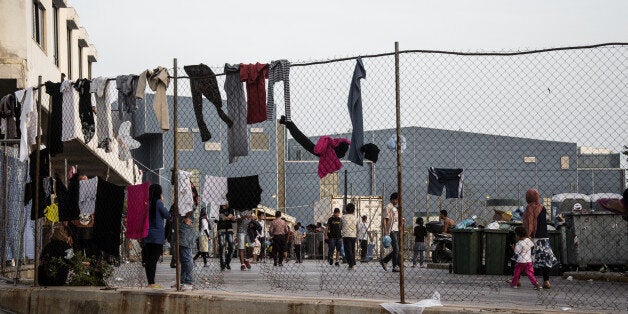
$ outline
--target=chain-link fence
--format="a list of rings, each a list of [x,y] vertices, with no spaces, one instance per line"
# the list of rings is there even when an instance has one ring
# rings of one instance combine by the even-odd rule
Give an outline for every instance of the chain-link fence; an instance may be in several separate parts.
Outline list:
[[[202,64],[171,68],[166,95],[147,93],[130,116],[119,103],[115,80],[110,80],[101,103],[112,108],[111,120],[102,120],[96,107],[96,125],[112,125],[92,142],[64,141],[67,151],[51,158],[51,168],[67,188],[72,165],[84,174],[122,186],[135,186],[146,181],[162,185],[165,207],[176,213],[156,271],[156,282],[185,288],[262,292],[268,288],[282,293],[310,293],[411,301],[430,297],[436,292],[448,303],[463,302],[625,310],[628,223],[599,204],[600,199],[621,199],[626,185],[625,162],[619,153],[628,140],[622,118],[628,115],[626,100],[628,46],[620,44],[510,53],[460,53],[441,51],[400,51],[397,77],[395,53],[301,63],[278,62],[210,68]],[[515,266],[511,244],[518,242],[513,228],[525,225],[526,191],[535,188],[546,213],[534,225],[548,224],[547,231],[536,231],[532,238],[547,238],[556,260],[548,275],[537,269],[537,281],[546,288],[536,291],[522,275],[520,288],[514,291],[509,285]],[[105,282],[112,287],[146,287],[145,260],[139,238],[129,239],[129,209],[124,201],[116,231],[119,254],[104,255],[112,273]],[[11,266],[14,236],[4,230],[3,273]],[[406,225],[395,224],[397,209],[389,204],[392,194],[398,192],[398,173],[402,180],[399,209]],[[18,180],[6,147],[2,181]],[[24,206],[4,205],[3,224],[17,227],[15,210]],[[141,144],[128,159],[120,160],[120,147],[134,147],[129,137]],[[4,184],[3,202],[13,204],[16,185]],[[41,234],[45,246],[53,233],[45,222]],[[130,134],[121,137],[121,121],[131,121]],[[396,95],[400,97],[400,126],[396,122]],[[128,188],[125,200],[137,198]],[[447,233],[442,222],[454,224]],[[418,217],[427,228],[417,229]],[[42,105],[53,101],[43,94]],[[397,144],[402,157],[397,165]]]

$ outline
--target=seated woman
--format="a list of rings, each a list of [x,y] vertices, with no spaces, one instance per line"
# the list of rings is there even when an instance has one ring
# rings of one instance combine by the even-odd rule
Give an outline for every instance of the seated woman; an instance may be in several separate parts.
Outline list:
[[[42,286],[60,286],[65,284],[68,278],[70,267],[70,259],[74,256],[72,248],[72,239],[68,234],[64,225],[57,225],[54,229],[51,240],[42,250],[40,258],[40,264],[38,268],[38,283]]]

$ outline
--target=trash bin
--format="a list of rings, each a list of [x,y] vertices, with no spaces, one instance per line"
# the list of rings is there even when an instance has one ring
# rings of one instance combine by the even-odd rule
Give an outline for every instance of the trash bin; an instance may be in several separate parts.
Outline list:
[[[477,229],[452,229],[453,241],[453,271],[457,274],[478,274],[480,266],[481,254],[481,231]]]
[[[507,240],[509,231],[508,230],[492,229],[484,229],[485,241],[485,247],[484,254],[486,274],[489,275],[502,275],[506,274],[506,270],[507,262],[506,257],[508,246]]]

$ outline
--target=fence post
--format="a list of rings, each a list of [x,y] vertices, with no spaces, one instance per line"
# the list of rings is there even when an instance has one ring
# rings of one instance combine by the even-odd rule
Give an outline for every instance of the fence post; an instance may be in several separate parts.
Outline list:
[[[174,66],[173,70],[174,76],[173,85],[174,89],[173,106],[173,129],[174,133],[173,136],[174,141],[173,150],[173,174],[172,178],[175,182],[172,182],[174,191],[173,202],[174,216],[173,220],[175,232],[174,238],[175,242],[174,244],[175,248],[174,252],[176,261],[176,290],[181,292],[181,273],[179,247],[179,219],[178,196],[178,118],[178,98],[178,79],[177,58],[174,58]]]
[[[33,286],[38,286],[38,272],[39,260],[39,239],[40,235],[39,228],[39,203],[40,205],[39,193],[41,178],[40,163],[41,159],[40,155],[41,139],[41,100],[42,78],[41,74],[38,78],[37,93],[37,118],[38,116],[37,135],[36,141],[35,180],[31,186],[34,186],[33,203],[31,210],[35,212],[34,229],[34,279]]]
[[[396,105],[396,128],[397,140],[396,144],[397,160],[398,209],[399,248],[399,252],[400,282],[400,302],[405,304],[405,289],[404,266],[403,241],[404,237],[402,205],[402,174],[401,151],[401,134],[400,89],[399,60],[399,43],[395,41],[395,71]]]
[[[8,179],[8,160],[6,151],[7,147],[5,143],[3,143],[2,157],[3,159],[3,183],[2,187],[3,199],[3,204],[2,211],[3,209],[2,232],[3,233],[2,240],[2,246],[0,249],[1,254],[0,259],[1,263],[0,268],[2,270],[2,274],[4,277],[4,273],[6,261],[7,234],[8,226],[8,201],[7,203],[8,191],[7,193],[8,185],[7,183]]]

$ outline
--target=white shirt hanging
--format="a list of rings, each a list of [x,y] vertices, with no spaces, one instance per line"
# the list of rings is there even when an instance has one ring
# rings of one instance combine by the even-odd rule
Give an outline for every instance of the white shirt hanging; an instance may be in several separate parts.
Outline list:
[[[16,99],[21,104],[20,125],[21,136],[20,141],[19,160],[23,162],[27,160],[30,153],[30,147],[36,143],[38,120],[33,88],[28,88],[15,92]]]
[[[62,107],[62,133],[61,137],[62,141],[69,141],[76,138],[83,139],[83,136],[81,124],[79,117],[79,101],[78,92],[73,87],[73,81],[67,80],[62,82],[61,86],[61,90],[63,100]]]
[[[192,191],[190,181],[191,173],[183,170],[178,170],[178,188],[179,192],[178,199],[179,214],[182,216],[193,210],[194,205]]]
[[[95,206],[97,190],[98,181],[98,177],[94,177],[94,178],[86,180],[79,181],[79,208],[81,214],[95,214]]]
[[[131,125],[131,121],[125,121],[120,125],[118,134],[119,154],[119,159],[124,161],[128,160],[132,158],[130,150],[132,149],[136,149],[140,147],[140,143],[136,140],[130,135]]]
[[[202,195],[202,199],[205,204],[215,204],[219,205],[228,204],[226,197],[228,191],[227,186],[227,177],[217,177],[213,176],[205,175],[205,179],[203,187]]]

